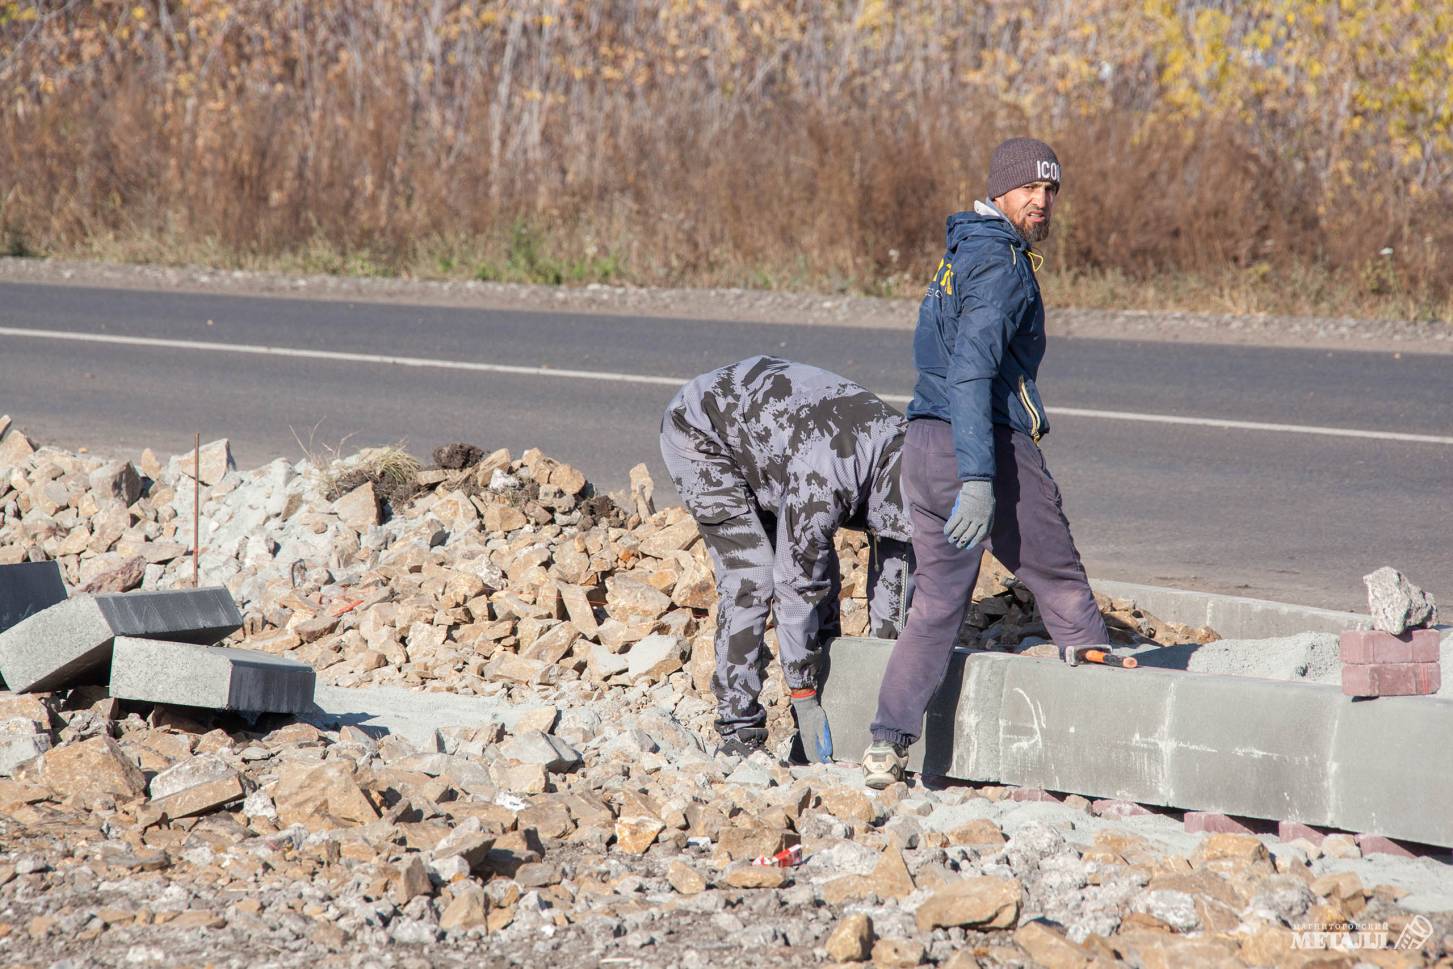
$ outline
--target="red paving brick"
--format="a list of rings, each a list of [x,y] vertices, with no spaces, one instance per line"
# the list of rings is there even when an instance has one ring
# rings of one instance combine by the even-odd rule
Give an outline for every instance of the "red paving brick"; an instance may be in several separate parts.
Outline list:
[[[1373,834],[1358,834],[1355,839],[1364,856],[1375,854],[1385,854],[1408,858],[1418,857],[1416,854],[1398,842],[1384,836]]]
[[[1437,692],[1441,685],[1440,663],[1401,663],[1397,664],[1344,664],[1342,671],[1342,693],[1351,696],[1384,696],[1425,695]]]
[[[1187,833],[1217,833],[1258,834],[1255,830],[1242,821],[1220,813],[1189,811],[1184,814],[1184,828]]]
[[[1378,630],[1348,630],[1341,633],[1339,638],[1341,660],[1345,663],[1362,664],[1437,663],[1440,656],[1440,633],[1434,629],[1416,629],[1397,635]]]
[[[1092,813],[1097,816],[1118,819],[1134,816],[1146,815],[1154,813],[1142,805],[1132,801],[1113,799],[1103,799],[1092,802]]]
[[[1304,839],[1315,845],[1320,845],[1325,837],[1326,833],[1303,823],[1285,820],[1278,823],[1278,838],[1283,841],[1290,841],[1300,838]]]

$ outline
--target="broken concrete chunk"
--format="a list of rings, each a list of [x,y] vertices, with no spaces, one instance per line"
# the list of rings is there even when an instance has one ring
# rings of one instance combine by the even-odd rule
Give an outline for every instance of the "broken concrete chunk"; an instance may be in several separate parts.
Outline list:
[[[633,467],[629,473],[629,485],[635,512],[641,519],[645,519],[656,512],[653,500],[654,484],[648,468],[642,463]]]
[[[108,735],[99,735],[78,743],[71,743],[49,750],[40,758],[38,776],[39,781],[63,796],[76,796],[89,803],[105,795],[121,798],[135,797],[145,790],[146,785],[143,773]]]
[[[499,746],[500,753],[506,757],[527,764],[539,764],[551,773],[568,773],[579,767],[582,762],[581,754],[565,741],[550,734],[537,730],[530,730],[513,737]]]
[[[90,474],[88,479],[92,492],[100,496],[117,499],[127,506],[132,504],[140,497],[142,486],[139,474],[131,462],[111,461]]]
[[[483,931],[487,929],[487,901],[483,891],[471,886],[458,891],[444,909],[439,919],[439,927],[446,932],[467,932],[472,930]]]
[[[52,739],[49,733],[39,733],[33,732],[26,734],[10,734],[0,735],[0,776],[9,777],[22,765],[44,754],[52,748]]]
[[[572,625],[583,635],[592,639],[597,635],[599,626],[594,614],[592,606],[587,597],[587,590],[579,586],[560,583],[558,587],[559,595]]]
[[[317,673],[309,666],[290,659],[248,649],[204,646],[153,639],[116,637],[111,662],[111,696],[123,699],[252,712],[301,713],[311,709]]]
[[[358,783],[353,765],[343,762],[328,762],[318,765],[296,762],[284,766],[271,793],[279,820],[283,825],[302,824],[309,826],[336,824],[365,824],[377,819],[379,812],[374,802]]]
[[[371,480],[365,482],[336,500],[333,505],[333,510],[344,523],[357,531],[361,531],[380,522],[380,509],[379,500]]]
[[[607,578],[607,609],[613,617],[624,620],[639,618],[653,620],[668,611],[672,604],[669,596],[652,587],[635,573],[620,573]]]
[[[862,962],[869,958],[876,938],[870,916],[864,913],[858,912],[846,915],[841,919],[829,935],[824,945],[830,958],[838,962]]]
[[[598,681],[603,681],[615,675],[626,671],[629,665],[625,656],[611,651],[608,646],[600,643],[592,643],[587,653],[587,671],[592,678]]]
[[[660,819],[646,815],[627,816],[623,814],[615,823],[614,830],[617,846],[622,851],[632,854],[643,854],[655,841],[657,837],[666,827]]]
[[[39,724],[37,729],[47,730],[56,725],[54,714],[57,700],[52,694],[45,693],[35,694],[19,694],[0,691],[0,720],[8,721],[18,718]]]
[[[203,813],[242,798],[246,793],[240,775],[215,754],[192,757],[158,773],[152,780],[148,788],[153,805],[169,818],[180,818]]]
[[[916,910],[916,921],[920,932],[928,932],[935,928],[959,926],[974,928],[1011,928],[1017,923],[1022,891],[1020,881],[1010,878],[982,876],[959,879],[939,889]]]
[[[528,731],[540,731],[548,734],[553,730],[559,719],[559,710],[556,706],[547,704],[524,711],[519,715],[514,724],[512,732],[518,735]]]
[[[133,556],[114,568],[98,574],[86,581],[79,591],[85,594],[123,593],[139,588],[144,581],[147,562],[142,556]]]
[[[640,548],[643,553],[660,559],[669,558],[673,552],[687,549],[700,536],[695,519],[688,518],[675,524],[659,530],[645,539],[641,544]]]
[[[1376,629],[1398,635],[1409,629],[1430,626],[1436,621],[1436,605],[1432,596],[1408,580],[1403,574],[1386,565],[1363,577],[1368,590],[1369,609]]]
[[[495,840],[494,834],[487,833],[479,817],[467,817],[434,846],[431,855],[434,860],[442,860],[452,857],[461,857],[472,872],[483,868]]]
[[[669,867],[667,873],[668,882],[676,892],[685,895],[696,895],[707,889],[708,885],[706,879],[692,867],[681,861],[673,861]]]
[[[188,483],[193,479],[194,471],[198,471],[198,479],[202,484],[210,486],[220,481],[229,470],[235,469],[236,465],[230,450],[230,441],[224,438],[202,445],[199,453],[189,450],[173,456],[167,467],[167,475],[174,478],[185,478]],[[200,460],[199,471],[197,464]]]
[[[644,678],[648,682],[658,682],[683,667],[688,650],[688,644],[679,636],[652,634],[633,645],[627,655],[626,679],[633,681]]]
[[[35,451],[32,441],[24,434],[18,430],[11,430],[0,442],[0,465],[17,465],[26,461]]]

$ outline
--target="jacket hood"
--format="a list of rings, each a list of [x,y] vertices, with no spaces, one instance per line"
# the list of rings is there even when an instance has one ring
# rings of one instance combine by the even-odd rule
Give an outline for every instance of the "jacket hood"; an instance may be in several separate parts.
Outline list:
[[[964,211],[953,214],[947,219],[946,248],[953,252],[969,240],[1006,242],[1023,247],[1027,246],[1011,222],[993,206],[976,201],[975,211]]]

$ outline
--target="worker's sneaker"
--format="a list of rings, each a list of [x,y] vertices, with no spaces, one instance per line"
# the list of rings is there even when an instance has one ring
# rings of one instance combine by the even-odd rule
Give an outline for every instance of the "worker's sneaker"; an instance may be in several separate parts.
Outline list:
[[[732,734],[723,735],[718,751],[731,756],[746,757],[755,752],[763,749],[768,735],[767,728],[755,728],[750,727],[739,729]]]
[[[885,741],[874,741],[863,756],[864,781],[867,786],[876,789],[883,789],[903,779],[907,761],[907,748]]]

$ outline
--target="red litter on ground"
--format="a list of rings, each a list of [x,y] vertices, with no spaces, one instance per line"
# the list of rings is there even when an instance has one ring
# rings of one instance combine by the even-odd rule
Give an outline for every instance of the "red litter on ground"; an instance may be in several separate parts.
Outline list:
[[[792,867],[802,863],[802,852],[801,845],[794,845],[771,856],[759,856],[751,863],[755,866],[776,867]]]

